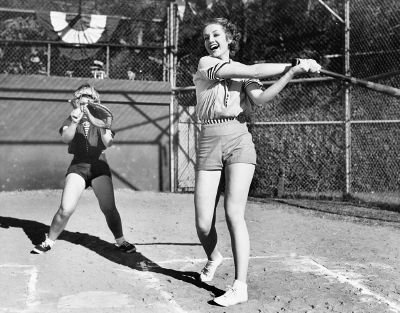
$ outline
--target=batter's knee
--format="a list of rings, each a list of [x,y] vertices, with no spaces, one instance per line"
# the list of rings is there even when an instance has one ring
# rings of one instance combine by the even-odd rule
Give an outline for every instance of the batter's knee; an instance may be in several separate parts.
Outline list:
[[[198,234],[204,235],[208,235],[210,232],[213,226],[212,224],[212,220],[206,219],[199,219],[197,220],[196,221],[196,229]]]
[[[238,225],[242,225],[240,224],[245,223],[245,219],[243,214],[238,212],[230,212],[226,213],[226,220],[229,225],[233,226]]]

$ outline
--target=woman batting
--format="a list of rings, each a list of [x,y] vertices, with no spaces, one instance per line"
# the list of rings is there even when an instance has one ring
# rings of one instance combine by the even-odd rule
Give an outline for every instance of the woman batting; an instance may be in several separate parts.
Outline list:
[[[222,172],[225,176],[224,207],[230,236],[235,267],[235,278],[232,286],[221,296],[214,298],[215,303],[222,306],[231,306],[248,300],[247,283],[247,276],[250,248],[249,236],[244,216],[249,190],[256,164],[256,154],[251,135],[241,117],[247,104],[262,105],[273,99],[288,83],[296,74],[308,72],[319,72],[321,66],[312,59],[302,59],[299,64],[293,67],[289,64],[267,63],[248,65],[233,61],[230,57],[236,52],[240,35],[234,25],[226,19],[217,18],[205,23],[203,31],[204,44],[208,54],[199,60],[198,69],[193,79],[195,84],[197,101],[196,110],[197,116],[202,123],[197,155],[194,202],[197,234],[208,258],[208,262],[200,273],[200,280],[204,282],[211,281],[217,268],[224,259],[217,247],[217,232],[215,226],[215,204],[218,197],[218,188]],[[259,79],[277,75],[281,76],[270,88],[264,89]]]

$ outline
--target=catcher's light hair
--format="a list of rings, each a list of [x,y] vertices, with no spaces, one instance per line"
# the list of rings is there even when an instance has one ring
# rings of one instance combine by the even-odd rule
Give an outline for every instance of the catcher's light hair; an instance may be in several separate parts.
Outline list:
[[[229,46],[230,56],[234,56],[239,49],[239,43],[241,36],[241,35],[236,26],[236,25],[229,21],[228,19],[224,18],[213,18],[206,20],[203,25],[203,29],[207,26],[212,24],[216,24],[221,25],[225,32],[227,37],[228,38],[232,40]]]
[[[83,96],[88,96],[92,98],[95,102],[100,103],[100,96],[98,92],[93,86],[88,83],[85,83],[77,88],[74,93],[74,98],[76,98],[77,99],[82,97]]]

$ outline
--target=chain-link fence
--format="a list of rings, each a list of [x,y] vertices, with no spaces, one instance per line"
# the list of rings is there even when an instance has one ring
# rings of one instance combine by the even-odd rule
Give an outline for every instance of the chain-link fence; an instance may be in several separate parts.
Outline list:
[[[250,194],[256,196],[339,198],[350,196],[374,202],[398,201],[400,142],[400,107],[396,98],[325,77],[312,77],[308,75],[296,79],[284,89],[278,97],[261,109],[257,108],[251,113],[249,125],[258,154],[258,163]],[[177,78],[176,101],[179,113],[178,130],[177,167],[178,190],[191,190],[194,186],[195,143],[200,125],[196,123],[193,107],[196,103],[191,74],[195,73],[198,57],[206,53],[201,38],[202,21],[208,16],[221,16],[229,18],[238,25],[242,33],[241,49],[236,59],[245,63],[264,62],[286,62],[294,57],[311,57],[317,59],[323,67],[331,71],[342,73],[400,88],[399,42],[400,38],[400,3],[394,0],[266,1],[255,0],[251,1],[208,1],[212,8],[198,5],[188,11],[181,23],[181,29],[186,29],[187,22],[194,25],[190,34],[187,30],[179,39]],[[272,82],[265,81],[265,88]]]
[[[169,0],[140,1],[117,0],[113,1],[101,0],[90,1],[86,0],[20,0],[0,1],[0,103],[3,113],[0,119],[0,162],[3,166],[0,176],[0,190],[59,188],[63,186],[63,169],[69,156],[59,138],[58,128],[70,113],[71,107],[67,101],[78,86],[84,83],[91,83],[100,91],[102,101],[114,112],[113,129],[116,133],[115,145],[106,152],[111,161],[115,186],[144,190],[165,191],[170,190],[170,108],[170,93],[173,74],[173,60],[174,24],[172,4]]]
[[[85,77],[163,81],[168,81],[169,66],[166,60],[166,50],[169,49],[166,39],[168,30],[167,19],[167,12],[170,1],[166,0],[130,1],[115,1],[111,4],[107,1],[92,1],[71,0],[67,1],[1,1],[0,16],[0,73],[13,74],[35,74],[52,76]]]
[[[209,17],[227,17],[237,24],[242,34],[241,48],[235,59],[248,64],[258,62],[287,62],[294,57],[316,58],[324,68],[399,88],[400,3],[396,0],[182,0],[177,1],[161,0],[126,1],[84,0],[52,1],[2,0],[0,7],[0,72],[4,74],[57,76],[168,81],[175,87],[174,100],[177,114],[174,127],[175,133],[173,163],[177,190],[192,190],[194,186],[195,147],[199,126],[194,115],[195,96],[192,79],[199,58],[206,53],[201,36],[202,22]],[[396,98],[321,76],[300,76],[286,87],[277,98],[263,108],[256,108],[249,115],[249,124],[258,154],[258,164],[251,189],[252,196],[282,196],[341,197],[349,195],[380,202],[385,195],[390,200],[399,188],[399,139],[400,109]],[[172,2],[180,17],[178,28],[171,10]],[[180,43],[175,51],[174,41],[177,36]],[[267,88],[272,80],[263,82]]]

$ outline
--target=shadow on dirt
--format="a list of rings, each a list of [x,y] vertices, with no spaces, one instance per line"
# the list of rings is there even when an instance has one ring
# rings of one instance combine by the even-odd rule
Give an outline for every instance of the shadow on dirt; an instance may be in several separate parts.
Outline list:
[[[211,292],[216,296],[223,294],[223,290],[199,281],[198,279],[199,273],[188,271],[180,271],[163,267],[150,260],[139,252],[128,254],[121,251],[113,244],[103,240],[98,237],[90,235],[86,233],[72,232],[64,230],[58,239],[82,246],[113,262],[123,265],[135,270],[151,272],[161,274],[193,285]],[[49,225],[44,224],[36,221],[0,216],[0,228],[21,228],[34,245],[41,243],[45,239],[45,235],[49,230]],[[140,244],[144,246],[149,244]],[[172,245],[174,243],[166,243]]]

